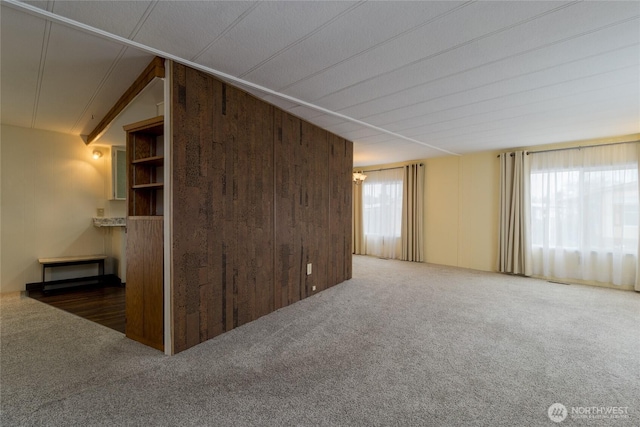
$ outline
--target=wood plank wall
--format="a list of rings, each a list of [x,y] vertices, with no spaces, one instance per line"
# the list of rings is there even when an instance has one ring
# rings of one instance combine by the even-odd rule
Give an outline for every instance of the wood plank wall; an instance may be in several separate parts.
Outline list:
[[[173,160],[173,251],[174,349],[176,353],[351,278],[351,176],[353,157],[352,143],[289,114],[211,76],[179,64],[173,64],[172,100]],[[313,274],[306,276],[307,262],[313,263]]]

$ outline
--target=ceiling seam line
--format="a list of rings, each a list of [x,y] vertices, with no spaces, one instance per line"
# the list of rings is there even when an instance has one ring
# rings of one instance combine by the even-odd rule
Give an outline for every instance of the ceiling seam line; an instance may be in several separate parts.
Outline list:
[[[352,122],[396,137],[403,140],[431,148],[438,151],[455,156],[460,156],[460,154],[408,137],[325,108],[276,91],[260,85],[247,81],[226,73],[193,62],[161,50],[150,47],[138,42],[108,32],[74,20],[41,9],[26,3],[22,3],[17,0],[3,0],[7,5],[67,26],[73,27],[141,50],[171,60],[231,82],[254,89],[269,95],[318,111],[347,120]]]
[[[447,108],[424,114],[403,118],[401,121],[419,118],[439,112],[448,111],[467,106],[479,104],[483,102],[493,101],[508,97],[515,95],[520,95],[525,93],[548,88],[562,84],[567,83],[575,82],[589,78],[603,75],[637,67],[636,65],[630,65],[611,70],[592,74],[578,78],[566,80],[562,82],[545,85],[537,87],[537,88],[520,91],[485,99]],[[394,121],[392,122],[383,123],[379,126],[386,126],[390,124],[398,123],[398,121]],[[368,116],[363,118],[369,118],[374,116]],[[389,110],[392,111],[396,111],[399,109]],[[381,114],[379,113],[375,115]]]
[[[626,82],[624,83],[573,93],[569,95],[564,95],[542,100],[518,105],[514,107],[508,107],[491,110],[487,110],[477,114],[470,114],[450,119],[434,122],[421,124],[417,126],[406,127],[398,130],[398,132],[405,132],[414,130],[423,127],[453,122],[485,114],[491,114],[516,108],[526,107],[555,100],[558,100],[587,93],[605,90],[633,84],[633,82]],[[460,105],[442,110],[432,111],[428,113],[403,119],[399,121],[384,123],[385,126],[402,122],[408,120],[414,120],[424,118],[439,113],[453,110],[475,104],[487,101],[493,101],[514,94],[508,94],[500,97],[496,97],[468,104]],[[632,65],[619,69],[608,71],[598,74],[589,75],[583,78],[588,78],[633,67]],[[521,92],[514,93],[517,95],[539,89],[536,88]],[[424,135],[440,132],[440,131],[425,133]],[[500,121],[506,119],[497,119],[490,122]],[[551,87],[552,85],[542,87],[544,88]],[[575,81],[580,79],[569,80]],[[561,84],[566,82],[564,82],[555,84]],[[340,122],[335,125],[340,125]]]
[[[281,91],[285,90],[300,83],[323,73],[335,67],[385,45],[392,41],[411,33],[448,15],[456,12],[463,8],[469,6],[478,0],[471,0],[450,10],[428,20],[410,29],[400,33],[375,45],[348,57],[322,69],[284,86],[277,90]]]
[[[129,35],[128,39],[134,39],[137,35],[143,26],[146,22],[148,18],[155,8],[159,0],[154,0],[148,5],[139,21]]]
[[[541,14],[512,25],[491,32],[440,51],[434,53],[410,62],[391,70],[370,77],[353,84],[348,85],[320,97],[312,100],[312,102],[316,102],[346,90],[371,81],[383,76],[389,75],[396,72],[430,60],[437,57],[473,43],[511,29],[539,18],[546,14]],[[638,15],[632,17],[600,28],[598,30],[614,25],[625,23],[638,18]],[[579,2],[574,2],[559,8],[551,10],[556,11],[574,5]],[[568,38],[569,39],[592,33],[593,31],[589,31],[576,36]],[[547,11],[547,14],[552,11]]]
[[[480,85],[472,88],[443,95],[438,96],[422,102],[426,102],[442,98],[448,96],[457,95],[472,90],[478,89],[510,80],[553,69],[562,66],[585,60],[591,59],[614,52],[626,49],[640,45],[640,43],[632,43],[621,47],[597,54],[590,55],[566,62],[542,68],[538,70],[520,74]],[[366,104],[370,102],[376,101],[405,92],[410,91],[422,86],[426,86],[434,83],[484,66],[484,65],[472,68],[434,79],[428,82],[415,85],[406,88],[391,94],[384,95],[335,110],[339,112]],[[491,65],[506,59],[511,59],[512,55],[486,64]],[[420,103],[413,103],[400,108],[417,105]],[[363,119],[382,113],[377,113],[372,115],[361,117]],[[392,111],[396,111],[395,110],[385,110],[385,112]],[[314,117],[310,117],[312,120]],[[514,56],[519,56],[520,54]]]
[[[34,104],[33,108],[31,124],[31,128],[35,128],[35,125],[37,117],[39,103],[39,99],[41,94],[42,84],[44,77],[46,63],[46,59],[48,51],[48,47],[50,38],[51,26],[51,22],[45,20],[45,27],[42,42],[40,58],[40,62],[38,70],[38,74],[36,88],[36,92],[34,98]]]
[[[452,128],[429,132],[419,135],[429,135],[440,140],[453,138],[458,139],[461,137],[471,136],[475,142],[479,133],[493,133],[497,132],[502,135],[504,129],[522,129],[522,124],[510,126],[500,126],[484,130],[468,131],[461,133],[447,134],[447,132],[456,131],[460,129],[468,129],[475,127],[485,124],[485,123],[475,123],[475,124],[457,128]],[[486,123],[492,123],[513,119],[522,119],[531,115],[540,114],[540,112],[527,114],[522,114],[510,118],[494,120]],[[570,110],[570,107],[564,107],[552,111]],[[572,118],[562,119],[563,123],[567,123]],[[382,142],[387,142],[391,140],[385,140]],[[590,120],[586,123],[594,121]],[[610,121],[610,118],[605,119]]]
[[[73,131],[78,125],[102,89],[117,66],[120,62],[125,53],[128,48],[127,46],[122,46],[120,51],[105,74],[96,88],[96,89],[84,108],[76,121],[72,127],[70,133],[73,133]]]
[[[403,69],[434,58],[444,54],[493,36],[531,22],[545,16],[575,5],[581,2],[581,0],[577,0],[572,2],[544,12],[523,20],[489,32],[482,35],[442,50],[426,56],[417,60],[415,60],[389,71],[370,77],[355,84],[352,84],[311,101],[318,101],[332,95],[360,84],[368,82],[374,79]]]
[[[561,127],[566,127],[570,125],[576,128],[575,124],[580,125],[592,123],[595,121],[593,120],[583,120],[579,118],[573,121],[566,121],[560,124],[550,126],[546,126],[538,127],[532,130],[528,131],[527,136],[532,137],[543,136],[549,133],[548,130],[557,129]],[[477,138],[474,138],[474,142],[482,142],[488,140],[495,140],[497,137],[493,135],[489,135],[485,136],[481,136]],[[601,119],[596,119],[596,122],[610,123],[612,118],[603,118]],[[625,135],[618,135],[618,137],[623,137],[629,135],[634,135],[638,132],[632,131],[632,133]],[[573,132],[573,130],[569,130],[568,132]],[[538,130],[545,129],[541,132]],[[555,134],[558,132],[554,131],[553,133]]]
[[[294,42],[288,45],[276,52],[272,55],[261,62],[255,65],[248,70],[240,74],[239,77],[242,78],[256,70],[272,60],[273,59],[286,51],[296,46],[322,30],[340,18],[356,9],[366,3],[366,0],[364,1],[360,1],[348,8],[338,14],[318,27],[314,30],[308,33]]]
[[[490,101],[514,95],[517,95],[541,89],[545,89],[551,87],[562,84],[570,83],[592,77],[598,76],[609,73],[617,72],[637,66],[634,64],[618,68],[588,75],[565,80],[558,82],[540,86],[533,88],[509,93],[495,97],[483,99],[466,105],[471,105],[486,101]],[[405,105],[404,106],[384,111],[385,114],[391,112],[395,112],[404,108],[412,108],[451,96],[459,95],[469,91],[478,89],[484,86],[479,87],[430,98],[426,100]],[[382,113],[376,113],[362,117],[362,119],[370,118],[384,113]],[[380,124],[384,125],[395,122]],[[420,115],[412,117],[422,117]]]
[[[343,107],[335,111],[340,111],[363,105],[369,102],[376,101],[401,93],[414,90],[417,88],[430,85],[443,80],[485,67],[489,65],[495,65],[496,63],[509,60],[550,46],[545,45],[524,51],[485,63],[481,65],[465,69],[455,73],[445,75],[426,82],[407,87],[397,92],[383,95]],[[640,43],[633,43],[601,53],[590,55],[570,61],[526,73],[496,81],[497,82],[532,74],[536,72],[545,71],[555,67],[570,64],[579,61],[593,58],[613,52],[629,48],[637,45]],[[474,87],[478,88],[484,85]],[[564,42],[565,40],[559,41]]]
[[[431,123],[428,125],[440,124],[484,114],[490,114],[522,107],[529,107],[537,104],[541,104],[552,101],[570,97],[568,96],[560,96],[540,101],[532,102],[508,108],[507,107],[489,111],[485,113],[468,115],[457,119],[447,120]],[[517,119],[537,114],[541,114],[541,110],[536,112],[525,113],[515,116],[506,118],[502,118],[461,126],[456,126],[455,129],[462,129],[485,124],[494,123],[506,120]],[[595,92],[608,91],[624,87],[630,84],[628,81],[627,83],[615,84],[597,89],[588,90],[577,93],[576,95],[582,95]],[[582,102],[576,102],[576,103],[555,108],[545,108],[543,112],[560,112],[564,110],[570,110],[585,104]],[[417,129],[425,125],[402,129],[402,131]],[[444,131],[434,131],[432,132],[427,132],[427,134],[432,134]],[[599,102],[605,103],[608,101],[604,100]],[[597,105],[599,109],[601,104]]]
[[[509,127],[504,127],[473,131],[469,131],[462,133],[457,133],[449,135],[441,135],[439,139],[453,139],[457,140],[471,136],[474,142],[478,142],[481,138],[488,139],[494,139],[501,138],[507,135],[512,134],[513,130],[511,129],[522,129],[522,125],[516,125]],[[586,123],[594,123],[593,119],[584,120],[580,118],[564,118],[560,123],[546,124],[541,127],[536,128],[539,129],[544,129],[548,130],[564,126],[566,127],[578,120],[580,120],[579,124]],[[605,122],[610,122],[611,118],[607,117],[600,119],[595,119]]]
[[[476,124],[463,127],[459,129],[467,129],[467,131],[462,133],[458,133],[450,135],[442,135],[439,137],[456,138],[461,136],[472,135],[476,135],[476,132],[502,132],[503,129],[509,130],[510,129],[522,129],[522,125],[517,125],[496,127],[489,129],[481,131],[469,131],[468,128],[475,126],[481,125],[484,123],[476,123]],[[522,114],[522,115],[514,117],[516,119],[521,119],[529,115],[527,114]],[[561,120],[564,123],[574,119],[570,118],[566,118]],[[553,111],[565,110],[569,110],[571,108],[567,107],[565,108],[561,108]],[[452,128],[449,130],[458,130],[458,128]],[[447,130],[437,132],[447,132]],[[490,123],[496,123],[495,122],[487,122]],[[438,133],[436,132],[429,132],[432,133]],[[549,127],[546,124],[545,127]]]
[[[360,138],[371,138],[380,136],[386,134],[378,133],[374,133],[374,134],[364,136]],[[347,139],[351,140],[351,137],[344,137]],[[348,132],[344,134],[347,135],[348,135]],[[362,140],[361,143],[363,143]],[[355,130],[354,132],[356,132]]]
[[[565,95],[528,103],[510,107],[500,108],[476,114],[471,114],[451,119],[428,123],[401,129],[403,132],[417,129],[424,126],[429,126],[451,122],[458,120],[461,120],[485,114],[491,114],[513,109],[514,108],[527,107],[539,104],[562,99],[577,95],[581,95],[593,92],[603,91],[634,84],[634,82],[628,82],[620,84],[616,84],[609,86],[579,92],[569,95]],[[567,108],[566,106],[555,110],[551,109],[546,111],[555,111]],[[493,121],[505,120],[506,119],[498,119]],[[464,126],[460,127],[456,127],[456,129],[466,127]],[[523,115],[520,116],[515,116],[515,118],[523,116]],[[416,118],[420,118],[422,116],[417,116]],[[491,121],[485,123],[491,123]]]
[[[190,61],[194,61],[200,58],[205,53],[223,37],[234,28],[242,21],[259,6],[262,0],[259,0],[255,2],[248,8],[230,24],[217,36],[214,39],[191,58]]]
[[[540,115],[544,113],[537,110],[537,112],[526,113],[520,114],[516,116],[488,121],[486,122],[476,123],[459,127],[450,127],[446,129],[442,129],[437,131],[433,131],[421,132],[417,130],[421,127],[413,127],[412,130],[418,135],[413,135],[413,137],[421,137],[428,136],[431,138],[441,139],[444,137],[460,137],[468,135],[474,136],[474,131],[461,133],[457,130],[466,130],[486,124],[494,126],[492,131],[499,131],[502,129],[515,129],[522,128],[522,124],[510,126],[506,122],[510,120],[516,121],[531,116]],[[564,114],[572,108],[570,107],[564,107],[551,110],[559,114]],[[602,105],[608,105],[604,101]],[[585,114],[589,114],[588,110]]]

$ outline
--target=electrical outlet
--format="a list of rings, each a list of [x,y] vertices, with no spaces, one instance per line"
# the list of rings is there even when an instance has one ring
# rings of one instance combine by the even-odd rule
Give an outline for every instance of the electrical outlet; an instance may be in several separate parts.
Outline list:
[[[101,217],[100,218],[104,217],[104,208],[97,208],[97,217]]]
[[[312,286],[312,291],[316,291],[316,286],[314,286],[316,285]]]
[[[308,263],[307,266],[307,275],[311,275],[312,273],[312,263]]]

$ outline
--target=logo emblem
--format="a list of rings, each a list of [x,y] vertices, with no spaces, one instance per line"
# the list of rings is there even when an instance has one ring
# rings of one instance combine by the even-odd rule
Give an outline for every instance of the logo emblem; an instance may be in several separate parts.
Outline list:
[[[550,420],[556,423],[560,423],[560,422],[564,421],[568,413],[567,408],[563,404],[559,403],[553,403],[548,409],[548,416]]]

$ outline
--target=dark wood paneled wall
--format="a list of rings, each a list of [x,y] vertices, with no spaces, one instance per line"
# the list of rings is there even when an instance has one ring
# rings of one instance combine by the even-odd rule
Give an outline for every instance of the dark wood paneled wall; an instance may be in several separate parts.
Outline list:
[[[178,352],[343,281],[351,278],[351,197],[352,143],[289,114],[213,77],[179,64],[174,64],[172,88],[173,176],[173,203],[171,211],[173,232],[173,299],[174,351]],[[306,263],[313,263],[313,273],[306,275]]]

